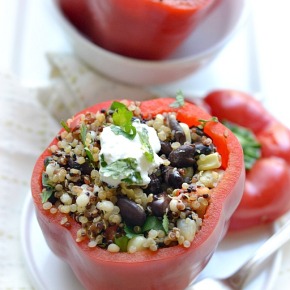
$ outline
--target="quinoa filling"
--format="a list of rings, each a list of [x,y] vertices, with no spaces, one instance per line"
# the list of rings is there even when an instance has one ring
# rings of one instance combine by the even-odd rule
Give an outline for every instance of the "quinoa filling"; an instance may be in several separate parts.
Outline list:
[[[54,214],[59,211],[64,214],[60,224],[70,228],[69,215],[80,225],[76,238],[77,243],[87,239],[89,248],[99,247],[112,252],[127,252],[131,253],[147,249],[155,251],[160,248],[181,245],[188,248],[199,230],[210,201],[211,189],[216,187],[223,174],[221,167],[221,157],[211,139],[203,131],[203,124],[189,128],[187,124],[178,121],[174,112],[159,114],[151,119],[143,119],[139,102],[123,101],[113,103],[109,110],[101,110],[96,113],[88,112],[80,116],[77,126],[72,119],[62,123],[64,130],[57,137],[58,142],[49,148],[51,155],[45,159],[42,180],[43,189],[41,195],[44,208]]]

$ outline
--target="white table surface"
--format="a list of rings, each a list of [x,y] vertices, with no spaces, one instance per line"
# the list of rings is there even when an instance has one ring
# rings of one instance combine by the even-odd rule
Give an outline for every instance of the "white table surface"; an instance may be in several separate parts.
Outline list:
[[[289,101],[290,95],[290,19],[289,15],[290,7],[290,0],[252,0],[250,4],[251,8],[248,21],[237,33],[227,46],[213,62],[199,73],[191,76],[179,82],[162,88],[164,90],[170,90],[175,87],[182,87],[184,92],[189,94],[198,91],[207,91],[214,88],[231,88],[244,90],[258,95],[274,115],[290,127]],[[17,77],[23,85],[31,87],[41,86],[49,84],[49,67],[45,57],[46,52],[71,52],[71,49],[62,32],[50,16],[44,1],[36,0],[0,0],[0,72],[9,73]],[[290,280],[290,257],[289,252],[290,246],[283,256],[283,263],[275,285],[274,289],[288,289]]]

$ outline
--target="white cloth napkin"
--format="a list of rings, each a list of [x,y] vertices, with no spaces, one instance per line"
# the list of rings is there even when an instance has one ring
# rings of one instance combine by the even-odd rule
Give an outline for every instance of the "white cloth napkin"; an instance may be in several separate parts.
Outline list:
[[[48,140],[52,139],[58,127],[56,122],[37,100],[36,94],[37,90],[26,89],[20,86],[18,80],[6,75],[0,74],[0,106],[1,110],[0,117],[0,202],[0,289],[31,289],[24,267],[20,244],[20,227],[19,227],[23,202],[29,192],[31,172],[37,157],[44,149],[47,144]]]
[[[143,99],[152,98],[155,94],[143,88],[133,87],[117,83],[97,74],[91,70],[73,56],[69,55],[50,54],[48,58],[52,69],[51,86],[44,88],[25,88],[20,85],[19,81],[12,76],[0,74],[0,106],[1,110],[0,119],[0,290],[33,290],[24,266],[20,240],[20,222],[23,203],[29,193],[31,173],[37,158],[55,135],[60,127],[59,122],[69,117],[78,111],[97,102],[109,99],[122,98]],[[290,244],[288,243],[283,250],[282,263],[274,289],[286,289],[285,285],[289,285],[290,263]]]

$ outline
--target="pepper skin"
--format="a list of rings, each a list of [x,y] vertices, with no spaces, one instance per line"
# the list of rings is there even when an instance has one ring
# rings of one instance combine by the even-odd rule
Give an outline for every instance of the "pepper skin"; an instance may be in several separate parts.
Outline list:
[[[71,225],[70,227],[61,226],[60,222],[64,214],[59,213],[53,214],[43,209],[40,194],[42,190],[41,174],[44,168],[44,158],[50,155],[49,151],[45,150],[38,160],[33,171],[31,187],[37,218],[45,238],[51,250],[58,256],[68,263],[77,277],[87,290],[102,289],[106,290],[117,289],[185,289],[195,278],[205,266],[211,257],[217,246],[227,231],[229,220],[239,203],[243,192],[245,179],[242,149],[236,137],[219,122],[207,122],[204,128],[205,132],[211,137],[222,157],[222,161],[225,172],[218,186],[212,190],[211,202],[206,213],[201,230],[197,234],[190,247],[177,246],[159,249],[155,252],[148,250],[138,252],[131,254],[125,252],[111,253],[100,248],[89,248],[86,240],[79,243],[75,241],[76,233],[80,226],[68,215],[68,220]],[[187,103],[182,107],[173,109],[169,106],[174,100],[169,98],[145,101],[141,103],[141,109],[145,118],[164,112],[175,111],[179,120],[191,126],[199,124],[199,119],[210,120],[211,116],[193,104]],[[95,112],[101,109],[109,109],[111,102],[104,102],[91,107],[80,113],[88,111]],[[72,124],[77,124],[78,116],[75,116]],[[54,139],[51,144],[55,144],[58,140]]]
[[[69,5],[63,5],[68,0],[58,0],[61,4],[63,11],[76,27],[98,45],[113,52],[126,56],[143,59],[160,59],[164,58],[174,51],[187,37],[207,14],[212,5],[216,0],[165,1],[147,0],[82,0],[74,1]],[[86,26],[80,26],[77,15],[79,15],[78,2],[82,2],[87,8],[89,12],[86,18]]]
[[[290,130],[275,118],[264,108],[262,104],[251,96],[243,92],[232,90],[217,90],[208,94],[204,99],[205,103],[209,106],[211,114],[219,118],[220,121],[226,120],[249,129],[254,133],[258,141],[261,145],[261,158],[257,160],[253,167],[246,172],[246,179],[244,195],[240,204],[232,217],[230,225],[230,230],[239,230],[256,226],[265,223],[272,222],[290,210],[290,152]]]

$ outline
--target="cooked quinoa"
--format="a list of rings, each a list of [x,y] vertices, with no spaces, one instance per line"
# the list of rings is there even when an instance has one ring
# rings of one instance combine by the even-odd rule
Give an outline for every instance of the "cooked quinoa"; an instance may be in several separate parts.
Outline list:
[[[221,157],[211,139],[203,132],[202,125],[190,128],[186,124],[178,122],[174,112],[161,114],[152,119],[143,119],[138,102],[125,101],[115,104],[126,107],[125,113],[130,117],[130,131],[121,127],[116,119],[117,109],[102,110],[95,113],[88,112],[79,116],[79,124],[73,127],[71,118],[63,123],[64,130],[57,137],[58,142],[49,148],[51,155],[45,159],[45,166],[42,178],[43,190],[41,194],[44,209],[53,214],[57,212],[63,213],[61,224],[66,227],[70,226],[68,216],[72,217],[80,226],[75,238],[77,242],[88,239],[88,247],[100,247],[112,252],[134,252],[146,249],[155,251],[160,248],[178,245],[189,247],[195,236],[202,226],[202,221],[211,200],[211,189],[216,187],[223,174],[221,167]],[[110,134],[109,129],[120,139],[106,141],[110,145],[117,140],[125,140],[129,143],[137,137],[148,166],[148,174],[143,178],[142,172],[138,172],[138,160],[133,157],[116,160],[109,164],[107,155],[102,147],[105,131]],[[159,151],[155,152],[148,136],[149,130],[158,141]],[[130,137],[133,124],[137,130],[134,136]]]

